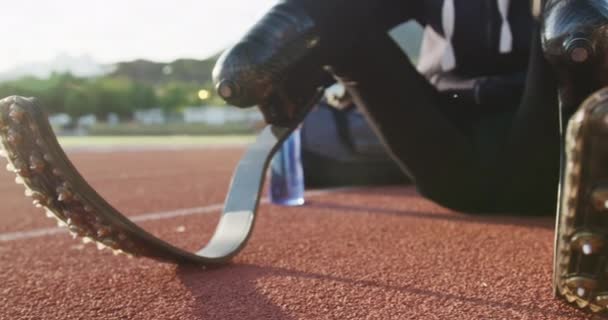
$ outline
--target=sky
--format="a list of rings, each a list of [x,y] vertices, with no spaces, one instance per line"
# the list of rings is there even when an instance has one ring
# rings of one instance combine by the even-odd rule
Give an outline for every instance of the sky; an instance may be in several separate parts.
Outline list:
[[[22,64],[50,60],[63,53],[73,56],[89,55],[99,62],[108,63],[141,58],[164,62],[168,62],[178,58],[205,58],[220,51],[234,42],[278,0],[55,0],[0,0],[1,15],[0,24],[0,72]]]

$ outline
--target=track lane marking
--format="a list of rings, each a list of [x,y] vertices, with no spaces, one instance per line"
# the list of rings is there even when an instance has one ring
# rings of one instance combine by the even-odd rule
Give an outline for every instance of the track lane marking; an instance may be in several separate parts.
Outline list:
[[[178,217],[188,216],[202,214],[206,214],[220,211],[224,208],[224,203],[218,203],[199,207],[186,208],[160,212],[146,213],[129,217],[130,220],[134,222],[142,222],[162,220]],[[48,228],[42,228],[25,231],[2,233],[0,233],[0,242],[10,242],[20,240],[24,240],[67,233],[67,228],[63,227],[52,227]],[[360,189],[360,187],[345,187],[314,191],[309,191],[305,193],[305,197],[312,197],[356,189]],[[260,198],[260,205],[267,204],[270,202],[268,197]]]
[[[186,151],[209,150],[216,150],[214,149],[227,150],[232,149],[239,150],[249,145],[249,142],[233,142],[235,143],[219,144],[215,145],[213,144],[203,145],[195,144],[173,145],[130,146],[67,146],[63,149],[69,154],[96,153],[110,153],[119,152],[123,153],[140,152],[175,151]]]

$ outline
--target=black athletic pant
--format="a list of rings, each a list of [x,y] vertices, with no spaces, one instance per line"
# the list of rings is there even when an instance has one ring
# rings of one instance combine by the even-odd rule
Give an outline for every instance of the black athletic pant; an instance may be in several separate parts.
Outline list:
[[[385,31],[372,29],[363,34],[345,56],[332,62],[334,73],[353,95],[357,104],[363,107],[370,122],[403,170],[411,176],[421,194],[447,207],[468,212],[528,214],[553,214],[555,209],[559,175],[560,135],[556,84],[550,68],[544,58],[538,37],[534,40],[528,69],[525,92],[519,106],[506,110],[491,106],[473,106],[456,103],[438,92],[415,68]]]

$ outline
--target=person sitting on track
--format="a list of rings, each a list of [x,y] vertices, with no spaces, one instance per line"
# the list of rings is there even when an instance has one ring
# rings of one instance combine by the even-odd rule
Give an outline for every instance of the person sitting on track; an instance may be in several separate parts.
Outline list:
[[[608,89],[593,93],[607,84],[608,28],[608,2],[604,0],[548,0],[546,5],[534,0],[532,7],[537,14],[532,14],[528,0],[400,0],[324,1],[289,0],[276,4],[244,38],[221,57],[214,72],[219,94],[229,103],[243,107],[258,105],[270,124],[295,126],[298,108],[314,95],[315,89],[332,83],[329,73],[346,87],[402,170],[409,175],[422,195],[446,207],[472,213],[553,214],[559,203],[554,266],[555,290],[570,301],[598,312],[608,307],[608,279],[605,274],[608,220],[604,217],[608,207],[608,185],[605,161],[608,153]],[[415,20],[426,28],[420,62],[417,70],[388,35],[388,30],[407,20]],[[559,192],[561,147],[566,151],[561,171],[563,188]],[[562,130],[568,120],[568,131]]]
[[[243,61],[244,57],[269,55],[268,45],[256,47],[255,40],[273,46],[278,56],[257,63],[256,70],[276,78],[284,78],[289,69],[290,78],[299,81],[298,91],[305,91],[310,87],[325,86],[334,80],[323,76],[328,65],[332,75],[344,84],[398,164],[412,179],[421,194],[446,207],[469,212],[551,213],[554,209],[559,172],[559,130],[555,80],[542,52],[538,24],[533,18],[528,0],[498,1],[477,0],[389,1],[314,1],[292,0],[279,3],[239,43],[220,58],[215,74],[217,83],[235,83],[242,87],[251,84],[235,70],[233,61]],[[407,20],[416,20],[426,28],[418,70],[386,32]],[[296,47],[309,36],[318,38],[318,46],[296,58],[292,50],[281,48]],[[224,97],[230,103],[240,107],[261,103],[245,96],[248,90],[241,90],[241,96]],[[264,40],[274,33],[282,33],[280,40]],[[283,68],[262,65],[275,63],[281,61]],[[308,78],[315,86],[302,85]],[[257,87],[257,92],[270,90]],[[294,63],[285,63],[293,57]]]

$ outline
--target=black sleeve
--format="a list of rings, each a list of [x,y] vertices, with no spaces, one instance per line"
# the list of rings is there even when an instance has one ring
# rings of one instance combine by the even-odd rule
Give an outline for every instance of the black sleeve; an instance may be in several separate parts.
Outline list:
[[[332,37],[339,36],[355,35],[359,32],[374,29],[387,31],[401,23],[414,19],[420,22],[424,21],[423,12],[423,0],[285,0],[300,6],[318,23],[322,30],[330,33]]]

